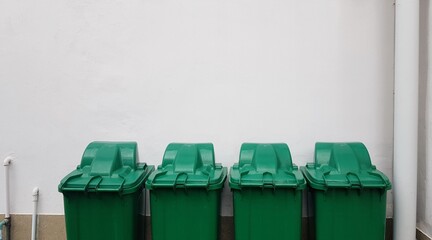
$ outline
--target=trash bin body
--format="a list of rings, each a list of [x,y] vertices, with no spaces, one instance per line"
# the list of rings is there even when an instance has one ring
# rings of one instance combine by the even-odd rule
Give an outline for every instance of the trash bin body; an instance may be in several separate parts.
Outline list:
[[[124,143],[108,142],[93,142],[86,148],[79,166],[62,180],[59,186],[59,191],[63,192],[67,240],[104,240],[108,239],[117,240],[129,240],[144,239],[145,199],[144,183],[154,167],[137,162],[137,143],[129,142]]]
[[[143,210],[143,198],[145,193],[139,192],[128,194],[121,196],[116,193],[90,194],[85,195],[78,193],[64,193],[65,219],[66,223],[67,239],[105,239],[135,239],[143,239],[144,233],[144,216],[140,215]]]
[[[199,239],[218,240],[218,233],[220,205],[220,190],[211,190],[207,192],[205,189],[190,189],[184,190],[162,189],[158,189],[150,192],[151,206],[152,235],[153,239],[158,240],[162,239],[166,240],[171,239],[185,240],[194,239]]]
[[[282,239],[301,239],[302,207],[302,194],[305,187],[306,183],[301,173],[296,166],[292,164],[291,156],[287,144],[264,144],[244,143],[241,148],[239,163],[235,164],[230,170],[230,186],[233,192],[233,197],[235,236],[236,240]]]
[[[360,192],[356,190],[335,190],[333,189],[326,192],[320,191],[314,191],[315,204],[316,208],[315,217],[316,235],[316,239],[320,240],[335,239],[335,240],[344,239],[362,240],[366,239],[375,240],[385,240],[386,212],[386,195],[383,191],[374,189],[365,189]]]
[[[183,144],[176,143],[169,144],[165,152],[162,164],[151,174],[146,183],[146,187],[150,190],[150,202],[152,229],[152,240],[217,240],[219,235],[219,225],[220,203],[221,192],[227,175],[227,169],[215,163],[214,158],[213,144]]]
[[[308,182],[310,194],[309,214],[314,220],[314,232],[317,240],[340,240],[344,239],[359,240],[385,240],[386,213],[386,193],[391,187],[390,182],[386,176],[375,168],[371,163],[369,154],[365,146],[361,143],[317,143],[315,149],[315,163],[311,163],[301,168]]]

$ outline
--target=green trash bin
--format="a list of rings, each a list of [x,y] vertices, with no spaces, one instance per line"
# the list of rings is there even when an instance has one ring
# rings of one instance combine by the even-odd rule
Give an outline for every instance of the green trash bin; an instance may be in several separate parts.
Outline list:
[[[311,194],[310,213],[314,219],[316,240],[344,240],[348,239],[353,240],[381,240],[385,239],[386,212],[386,196],[387,190],[391,189],[391,184],[388,178],[381,172],[377,170],[375,166],[371,164],[370,156],[365,146],[361,143],[316,143],[315,148],[315,163],[309,163],[301,169],[307,180]]]
[[[289,149],[286,144],[263,144],[245,143],[241,146],[239,163],[236,163],[230,170],[230,175],[229,184],[233,192],[234,216],[235,236],[235,240],[289,239],[301,240],[302,204],[302,193],[306,185],[306,181],[297,166],[293,165]]]
[[[144,202],[145,198],[144,183],[150,173],[154,168],[143,163],[138,163],[137,146],[136,142],[92,142],[87,147],[82,157],[81,163],[76,169],[61,180],[58,190],[63,193],[67,240],[135,240],[144,238],[144,216],[139,213],[145,213]]]
[[[215,164],[213,144],[182,144],[174,143],[168,145],[164,155],[162,164],[151,174],[146,183],[146,187],[150,190],[150,196],[152,235],[152,240],[218,240],[218,233],[221,191],[223,188],[227,173],[227,169],[221,166],[221,164]]]

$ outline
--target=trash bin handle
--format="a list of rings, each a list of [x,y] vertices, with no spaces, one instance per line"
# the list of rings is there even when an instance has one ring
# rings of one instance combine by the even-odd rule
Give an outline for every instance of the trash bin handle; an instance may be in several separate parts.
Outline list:
[[[356,176],[358,180],[360,185],[360,188],[363,188],[363,183],[362,183],[360,178],[356,173],[352,172],[347,172],[346,175],[347,180],[350,185],[351,186],[352,186],[352,182],[350,180],[348,176],[351,175],[355,176],[355,178]]]
[[[91,182],[95,179],[99,179],[99,181],[96,185],[95,189],[97,189],[97,188],[101,182],[103,178],[101,177],[103,176],[97,175],[96,176],[92,176],[84,187],[83,191],[84,190],[86,192],[88,191],[88,187],[89,187]]]
[[[330,169],[329,171],[323,172],[322,176],[323,178],[326,189],[326,191],[329,185],[328,184],[328,180],[326,179],[326,175],[329,175],[331,173]]]
[[[286,174],[292,176],[296,181],[296,186],[299,186],[300,185],[299,181],[294,173],[289,171],[284,171]]]
[[[369,171],[368,170],[368,174],[379,177],[379,179],[380,177],[382,181],[383,180],[387,186],[389,184],[389,180],[387,179],[383,176],[381,176],[383,175],[375,172]],[[386,188],[386,186],[383,187]]]
[[[208,175],[206,187],[207,192],[208,191],[210,186],[210,175]]]
[[[213,167],[209,165],[210,166],[208,166],[201,171],[201,173],[205,176],[207,176],[206,190],[209,190],[210,184],[210,173],[208,169],[211,168],[209,169],[213,168]]]
[[[240,171],[239,181],[239,185],[241,188],[242,182],[242,177],[243,175],[247,175],[249,172],[249,170],[243,170],[245,171]]]
[[[175,190],[177,185],[178,186],[183,185],[185,189],[186,187],[187,180],[188,178],[188,174],[185,172],[181,172],[177,174],[175,178],[173,187]],[[183,175],[186,175],[186,177],[183,183],[181,184],[177,182],[179,177]]]
[[[64,189],[63,188],[67,183],[69,181],[73,179],[81,177],[83,174],[84,173],[77,173],[71,176],[60,185],[60,189]]]
[[[157,180],[157,177],[161,175],[164,175],[168,172],[166,171],[159,171],[161,172],[156,172],[154,176],[153,177],[153,181],[151,181],[151,186],[152,188]]]
[[[272,173],[267,171],[265,172],[263,172],[262,177],[262,187],[263,189],[265,185],[269,185],[273,187],[274,189],[275,187],[274,178]],[[271,177],[271,182],[265,182],[264,178],[265,176],[266,175],[270,175]]]
[[[122,178],[122,182],[119,186],[117,190],[119,193],[123,191],[123,185],[125,184],[126,180],[124,177],[120,176]]]

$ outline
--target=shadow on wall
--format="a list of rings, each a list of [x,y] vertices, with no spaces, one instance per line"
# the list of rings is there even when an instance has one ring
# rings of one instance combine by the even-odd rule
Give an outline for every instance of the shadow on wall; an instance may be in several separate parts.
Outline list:
[[[428,124],[430,121],[431,106],[429,106],[428,101],[430,102],[430,97],[428,97],[428,91],[430,91],[429,76],[429,63],[428,59],[429,53],[429,22],[430,0],[420,0],[420,31],[419,54],[419,114],[418,137],[419,135],[418,144],[418,180],[417,213],[417,218],[418,228],[428,234],[432,234],[432,219],[425,214],[428,212],[430,202],[427,198],[428,194],[427,186],[429,186],[427,175],[430,169],[427,163],[429,159],[430,152],[429,145],[430,147],[429,139],[430,137],[428,132],[429,130]]]

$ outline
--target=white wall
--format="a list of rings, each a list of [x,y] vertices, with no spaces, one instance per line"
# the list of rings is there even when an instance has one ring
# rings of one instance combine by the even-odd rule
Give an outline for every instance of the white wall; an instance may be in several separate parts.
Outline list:
[[[217,161],[229,166],[237,161],[241,143],[247,141],[289,143],[295,164],[303,165],[312,158],[315,141],[363,141],[368,147],[374,163],[390,177],[392,172],[393,52],[394,9],[392,0],[304,0],[133,0],[129,1],[109,0],[88,1],[84,0],[3,0],[0,6],[0,158],[14,152],[16,159],[11,168],[13,213],[31,213],[31,191],[34,186],[40,187],[40,212],[61,214],[63,210],[62,195],[56,191],[59,180],[76,166],[86,145],[92,140],[133,140],[139,142],[140,160],[152,164],[159,164],[166,144],[175,141],[199,142],[208,141],[215,143]],[[229,190],[225,191],[223,215],[231,215]],[[391,191],[389,197],[388,215],[392,216]]]
[[[432,17],[430,14],[432,11],[432,7],[429,0],[420,0],[420,66],[419,71],[420,75],[419,100],[419,143],[418,180],[417,213],[417,227],[430,236],[432,236],[432,176],[432,127],[432,82],[432,63],[429,59],[432,54],[431,42],[432,36],[432,31],[430,30]]]

